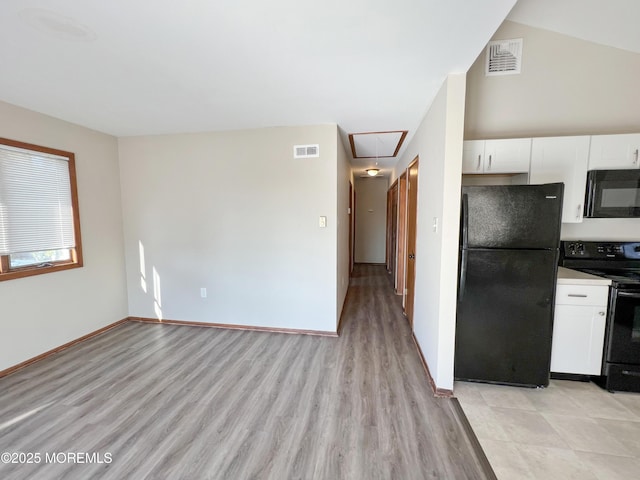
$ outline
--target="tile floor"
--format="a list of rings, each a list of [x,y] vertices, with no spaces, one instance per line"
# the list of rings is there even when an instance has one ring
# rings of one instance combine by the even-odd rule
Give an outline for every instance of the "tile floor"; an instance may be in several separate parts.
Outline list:
[[[553,380],[547,389],[533,389],[466,382],[455,382],[454,391],[499,480],[536,479],[625,480],[640,479],[640,394],[624,393],[611,394],[592,383],[557,380]]]

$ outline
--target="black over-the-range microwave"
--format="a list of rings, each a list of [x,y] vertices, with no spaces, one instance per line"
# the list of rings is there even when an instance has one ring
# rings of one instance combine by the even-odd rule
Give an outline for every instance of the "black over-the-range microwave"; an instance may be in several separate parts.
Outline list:
[[[592,170],[588,172],[584,212],[584,216],[588,218],[623,218],[640,217],[640,169],[630,169],[628,170]]]

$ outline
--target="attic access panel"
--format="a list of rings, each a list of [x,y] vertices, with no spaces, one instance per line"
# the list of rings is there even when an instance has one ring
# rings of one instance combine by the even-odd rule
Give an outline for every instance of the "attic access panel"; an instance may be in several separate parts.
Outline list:
[[[370,132],[348,134],[353,158],[392,158],[397,155],[408,132],[404,130],[398,131]]]

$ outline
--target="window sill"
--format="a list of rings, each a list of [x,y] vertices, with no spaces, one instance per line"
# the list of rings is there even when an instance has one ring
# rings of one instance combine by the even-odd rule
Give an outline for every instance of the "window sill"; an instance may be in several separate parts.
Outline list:
[[[45,267],[24,267],[26,268],[12,270],[4,273],[0,273],[0,282],[3,281],[10,280],[32,276],[79,268],[84,265],[80,262],[71,262],[69,263],[60,263]]]

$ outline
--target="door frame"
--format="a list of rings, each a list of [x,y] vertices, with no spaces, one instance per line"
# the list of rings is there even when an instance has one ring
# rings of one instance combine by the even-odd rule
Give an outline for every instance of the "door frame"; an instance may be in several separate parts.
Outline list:
[[[350,276],[353,270],[354,264],[354,256],[355,238],[354,234],[355,230],[355,194],[353,186],[353,182],[349,181],[349,247],[349,266],[348,271]]]
[[[386,196],[386,228],[385,263],[386,269],[388,274],[392,274],[391,270],[392,264],[391,240],[392,232],[392,188],[388,188]]]
[[[402,296],[404,300],[406,261],[407,234],[406,230],[407,222],[407,173],[405,170],[398,180],[398,199],[397,242],[396,282],[395,287],[396,294]]]
[[[415,295],[415,269],[416,243],[417,235],[418,187],[419,165],[419,156],[418,156],[407,166],[407,245],[406,252],[405,291],[403,298],[404,311],[412,330],[413,330]],[[415,182],[414,188],[412,190],[412,183],[411,170],[416,167]],[[412,205],[415,207],[412,212]],[[413,254],[413,258],[408,258]]]
[[[386,264],[388,273],[391,277],[392,284],[395,290],[397,282],[397,270],[398,256],[397,240],[398,204],[398,180],[396,180],[387,191],[387,228],[386,243],[387,257]]]

